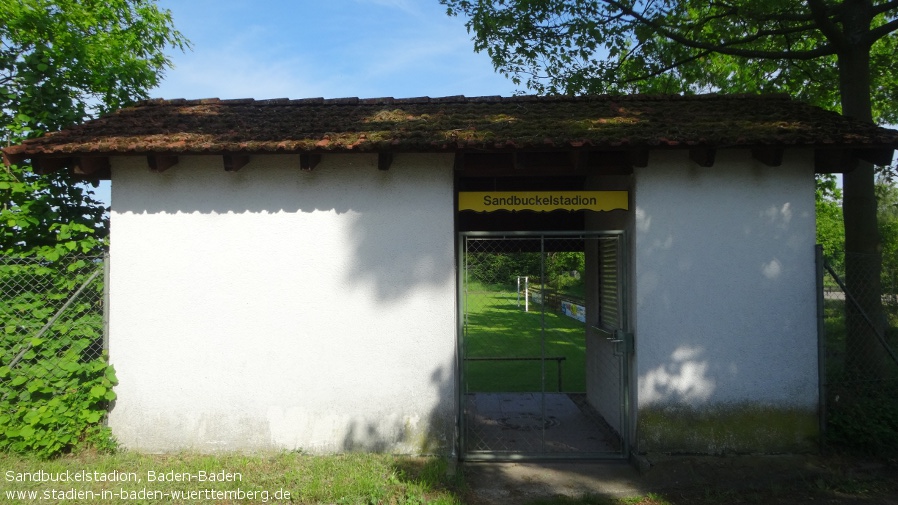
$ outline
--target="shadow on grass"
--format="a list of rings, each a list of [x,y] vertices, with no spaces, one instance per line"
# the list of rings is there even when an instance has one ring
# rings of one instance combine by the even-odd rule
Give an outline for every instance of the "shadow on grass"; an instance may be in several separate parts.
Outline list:
[[[562,382],[564,392],[585,392],[585,325],[571,318],[550,311],[542,312],[542,305],[531,304],[529,312],[517,307],[514,293],[500,292],[480,292],[476,296],[470,295],[468,302],[468,312],[465,321],[465,357],[473,358],[494,357],[564,357]],[[540,361],[470,361],[465,363],[466,392],[530,392],[543,390],[542,377],[544,371]],[[553,360],[546,363],[545,372],[546,378],[545,391],[558,391],[557,372],[558,361]]]
[[[463,475],[454,468],[455,463],[443,458],[400,457],[396,460],[393,465],[395,479],[406,486],[405,500],[398,503],[426,503],[430,504],[443,503],[470,503],[475,499],[466,485]]]
[[[630,466],[595,463],[529,464],[529,473],[521,470],[522,465],[508,466],[480,464],[468,469],[471,503],[485,504],[514,503],[529,505],[612,505],[720,505],[762,504],[783,505],[801,503],[872,505],[898,503],[898,482],[895,478],[897,467],[877,460],[807,456],[702,457],[676,457],[642,475]]]

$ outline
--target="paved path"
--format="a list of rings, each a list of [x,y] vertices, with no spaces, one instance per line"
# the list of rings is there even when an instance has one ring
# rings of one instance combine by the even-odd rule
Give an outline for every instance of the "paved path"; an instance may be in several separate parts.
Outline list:
[[[460,469],[465,472],[465,478],[476,504],[500,504],[523,503],[540,498],[562,495],[574,497],[586,494],[611,497],[639,496],[652,492],[698,491],[705,489],[738,490],[770,485],[798,478],[813,480],[826,473],[816,456],[737,456],[733,457],[658,457],[652,461],[643,459],[641,471],[633,465],[623,462],[576,462],[528,463],[496,462],[463,463]]]

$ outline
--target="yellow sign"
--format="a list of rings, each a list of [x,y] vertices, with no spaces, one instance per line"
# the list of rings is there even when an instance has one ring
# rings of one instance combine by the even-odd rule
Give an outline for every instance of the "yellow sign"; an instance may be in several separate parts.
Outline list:
[[[628,191],[499,191],[497,192],[459,192],[459,210],[468,210],[482,212],[505,210],[516,211],[527,210],[544,212],[558,210],[564,210],[575,211],[579,210],[608,211],[617,209],[628,210]]]

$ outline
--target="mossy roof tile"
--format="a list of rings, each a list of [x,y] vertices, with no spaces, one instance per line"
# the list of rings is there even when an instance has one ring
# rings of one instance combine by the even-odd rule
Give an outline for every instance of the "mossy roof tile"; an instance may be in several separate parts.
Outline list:
[[[857,121],[780,95],[610,96],[571,97],[512,97],[372,98],[235,100],[201,99],[148,100],[103,117],[3,149],[9,155],[20,157],[102,153],[117,154],[216,152],[403,151],[428,151],[599,148],[665,148],[763,146],[795,146],[898,147],[898,132]]]

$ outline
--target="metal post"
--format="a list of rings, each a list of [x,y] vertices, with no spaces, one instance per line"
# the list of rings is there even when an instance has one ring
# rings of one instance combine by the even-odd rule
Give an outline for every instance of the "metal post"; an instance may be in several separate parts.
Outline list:
[[[110,290],[109,285],[110,273],[110,256],[108,252],[105,252],[103,259],[103,330],[103,350],[108,353],[109,349],[109,312]]]
[[[823,246],[818,243],[815,247],[815,259],[817,291],[816,304],[817,302],[817,325],[818,347],[818,393],[820,442],[822,443],[826,429],[826,412],[825,349],[826,342],[825,327],[824,288],[824,267]]]

